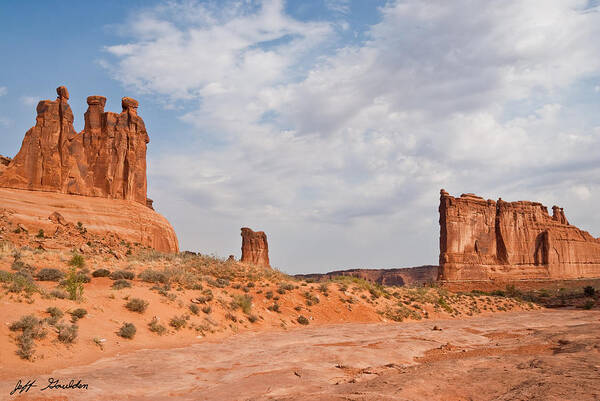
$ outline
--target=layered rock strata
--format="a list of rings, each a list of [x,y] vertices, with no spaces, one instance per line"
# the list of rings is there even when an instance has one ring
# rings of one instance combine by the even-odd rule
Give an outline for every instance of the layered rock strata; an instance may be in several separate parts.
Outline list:
[[[251,229],[246,227],[241,228],[242,244],[242,253],[241,262],[265,267],[270,267],[268,252],[268,246],[267,237],[265,233],[261,231],[255,232]]]
[[[552,217],[541,203],[526,201],[511,202],[486,200],[473,194],[464,194],[457,198],[450,195],[442,188],[439,208],[440,220],[440,260],[439,279],[447,281],[476,280],[497,280],[504,281],[542,279],[554,279],[558,280],[600,277],[600,239],[596,239],[587,232],[569,224],[563,209],[554,205]]]
[[[143,120],[137,114],[138,102],[130,98],[122,98],[122,113],[104,112],[106,98],[102,96],[91,96],[87,98],[88,108],[85,114],[85,128],[80,134],[75,131],[73,125],[73,114],[68,103],[69,95],[66,87],[62,86],[57,89],[58,99],[40,101],[37,107],[36,125],[27,131],[20,150],[0,176],[0,187],[36,190],[118,199],[131,200],[146,205],[146,146],[149,140]]]

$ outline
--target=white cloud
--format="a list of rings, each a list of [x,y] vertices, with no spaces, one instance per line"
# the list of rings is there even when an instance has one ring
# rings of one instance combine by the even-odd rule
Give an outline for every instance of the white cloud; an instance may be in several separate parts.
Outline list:
[[[37,105],[41,98],[40,97],[30,96],[21,96],[20,99],[23,104],[29,106],[33,106]]]
[[[596,85],[598,86],[595,86],[594,90],[596,91],[594,92],[600,92],[600,85]]]
[[[115,78],[141,92],[156,93],[187,104],[188,111],[180,117],[196,127],[201,145],[189,144],[179,152],[165,154],[151,162],[151,178],[163,199],[162,209],[175,220],[184,245],[226,253],[240,240],[234,233],[229,240],[192,230],[206,220],[232,231],[244,224],[266,229],[277,244],[271,247],[275,263],[292,270],[314,270],[367,264],[371,267],[436,262],[437,242],[437,192],[442,186],[453,193],[477,192],[484,196],[534,200],[577,205],[580,217],[586,214],[586,203],[597,197],[599,139],[591,118],[582,120],[562,93],[580,80],[599,76],[600,52],[595,40],[600,34],[600,12],[583,12],[586,1],[547,1],[541,9],[538,4],[518,0],[481,3],[467,0],[453,2],[408,0],[382,8],[382,20],[370,29],[368,41],[358,46],[339,45],[337,52],[328,51],[336,37],[331,24],[296,21],[284,13],[281,1],[268,1],[256,9],[238,5],[223,13],[195,3],[176,4],[143,13],[129,22],[131,42],[106,48],[115,59],[110,68]],[[168,205],[175,193],[188,208]]]
[[[347,14],[350,10],[350,0],[325,0],[325,6],[329,9],[336,12],[344,14]]]
[[[0,87],[0,96],[2,96],[6,95],[8,91],[7,87],[1,86]]]

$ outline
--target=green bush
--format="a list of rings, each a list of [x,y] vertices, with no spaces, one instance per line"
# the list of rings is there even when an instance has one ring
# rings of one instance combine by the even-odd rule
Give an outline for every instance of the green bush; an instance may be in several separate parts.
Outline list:
[[[137,298],[131,298],[133,299],[129,300],[125,306],[128,310],[139,313],[144,313],[146,310],[149,304],[147,301]]]
[[[76,252],[74,252],[71,258],[68,263],[71,266],[79,268],[83,268],[85,265],[85,261],[84,257]]]
[[[125,288],[129,288],[131,287],[131,283],[128,281],[124,279],[118,279],[112,284],[112,288],[117,290]]]
[[[72,267],[69,272],[66,278],[62,284],[69,296],[69,299],[74,300],[78,300],[82,299],[83,295],[84,288],[83,283],[84,281],[80,274],[76,273],[75,267]]]
[[[150,269],[146,269],[138,275],[139,279],[145,282],[154,283],[158,283],[167,284],[169,280],[168,279],[167,275],[163,272],[156,270]]]
[[[135,276],[134,272],[125,270],[119,270],[111,273],[109,277],[113,280],[124,280],[122,279],[129,280],[133,280]]]
[[[29,273],[25,271],[21,271],[10,275],[11,282],[8,286],[8,291],[14,293],[19,293],[23,291],[29,294],[39,291],[39,290],[33,279]]]
[[[99,277],[109,277],[111,273],[108,269],[101,268],[96,270],[92,273],[92,276],[96,278]]]
[[[149,330],[160,335],[162,335],[166,333],[166,327],[158,322],[158,320],[155,316],[149,324],[148,323],[149,329]]]
[[[120,329],[119,330],[118,335],[124,338],[131,339],[135,336],[137,330],[136,329],[135,325],[132,323],[124,323]]]
[[[309,324],[309,320],[305,317],[302,315],[300,315],[297,319],[298,323],[302,324],[303,325],[307,325]]]
[[[65,277],[65,274],[61,271],[57,269],[51,268],[43,268],[36,274],[36,278],[41,281],[59,281]]]

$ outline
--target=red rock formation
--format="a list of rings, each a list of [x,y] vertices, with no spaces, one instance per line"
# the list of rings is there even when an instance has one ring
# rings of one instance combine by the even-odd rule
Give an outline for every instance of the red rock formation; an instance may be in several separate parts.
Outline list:
[[[10,158],[0,155],[0,175],[4,172],[12,160]]]
[[[53,101],[45,100],[38,103],[36,125],[26,133],[21,149],[0,177],[0,187],[27,189],[130,200],[146,205],[146,146],[149,141],[143,120],[137,114],[138,102],[130,98],[122,98],[123,111],[119,114],[104,111],[106,98],[99,96],[90,96],[87,100],[89,107],[85,114],[85,128],[80,134],[76,133],[73,127],[73,114],[68,104],[69,95],[66,87],[62,86],[57,89],[58,98]]]
[[[547,208],[540,203],[525,201],[511,202],[487,200],[472,194],[464,194],[459,198],[452,197],[442,188],[439,207],[440,219],[440,264],[439,279],[448,281],[467,280],[502,280],[506,281],[534,279],[566,279],[600,277],[600,240],[593,237],[587,232],[569,224],[561,207],[553,206],[553,217],[549,216]]]
[[[263,231],[255,232],[249,228],[243,227],[245,228],[241,228],[242,244],[242,253],[241,262],[266,267],[270,267],[270,264],[268,254],[268,249],[267,236]]]
[[[41,229],[50,234],[55,232],[59,228],[67,225],[74,226],[80,221],[88,232],[94,235],[107,238],[115,236],[123,240],[149,247],[164,252],[178,252],[178,242],[174,230],[167,220],[160,214],[136,202],[125,200],[111,199],[96,197],[87,197],[57,193],[4,188],[0,188],[0,216],[6,214],[14,224],[22,224],[33,236]],[[65,243],[65,248],[72,248],[75,244]],[[2,230],[0,226],[0,240]]]
[[[315,280],[330,279],[335,277],[344,276],[356,277],[382,285],[395,286],[400,286],[409,285],[416,286],[435,282],[438,275],[438,266],[428,265],[406,268],[374,269],[351,269],[334,271],[322,274],[299,274],[294,276],[303,279],[311,279]]]

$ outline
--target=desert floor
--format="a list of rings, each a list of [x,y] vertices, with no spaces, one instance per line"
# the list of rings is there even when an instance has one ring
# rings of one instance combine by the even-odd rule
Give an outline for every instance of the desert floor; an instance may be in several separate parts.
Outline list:
[[[562,309],[513,312],[459,319],[396,323],[354,323],[304,327],[274,332],[249,332],[175,349],[147,349],[101,359],[91,364],[61,369],[46,375],[33,376],[21,375],[0,382],[1,399],[29,400],[302,400],[599,400],[600,393],[600,311]],[[66,384],[72,379],[87,384],[89,389],[39,390],[47,385],[49,376]],[[36,385],[28,393],[9,395],[19,378],[24,381],[36,379]]]

